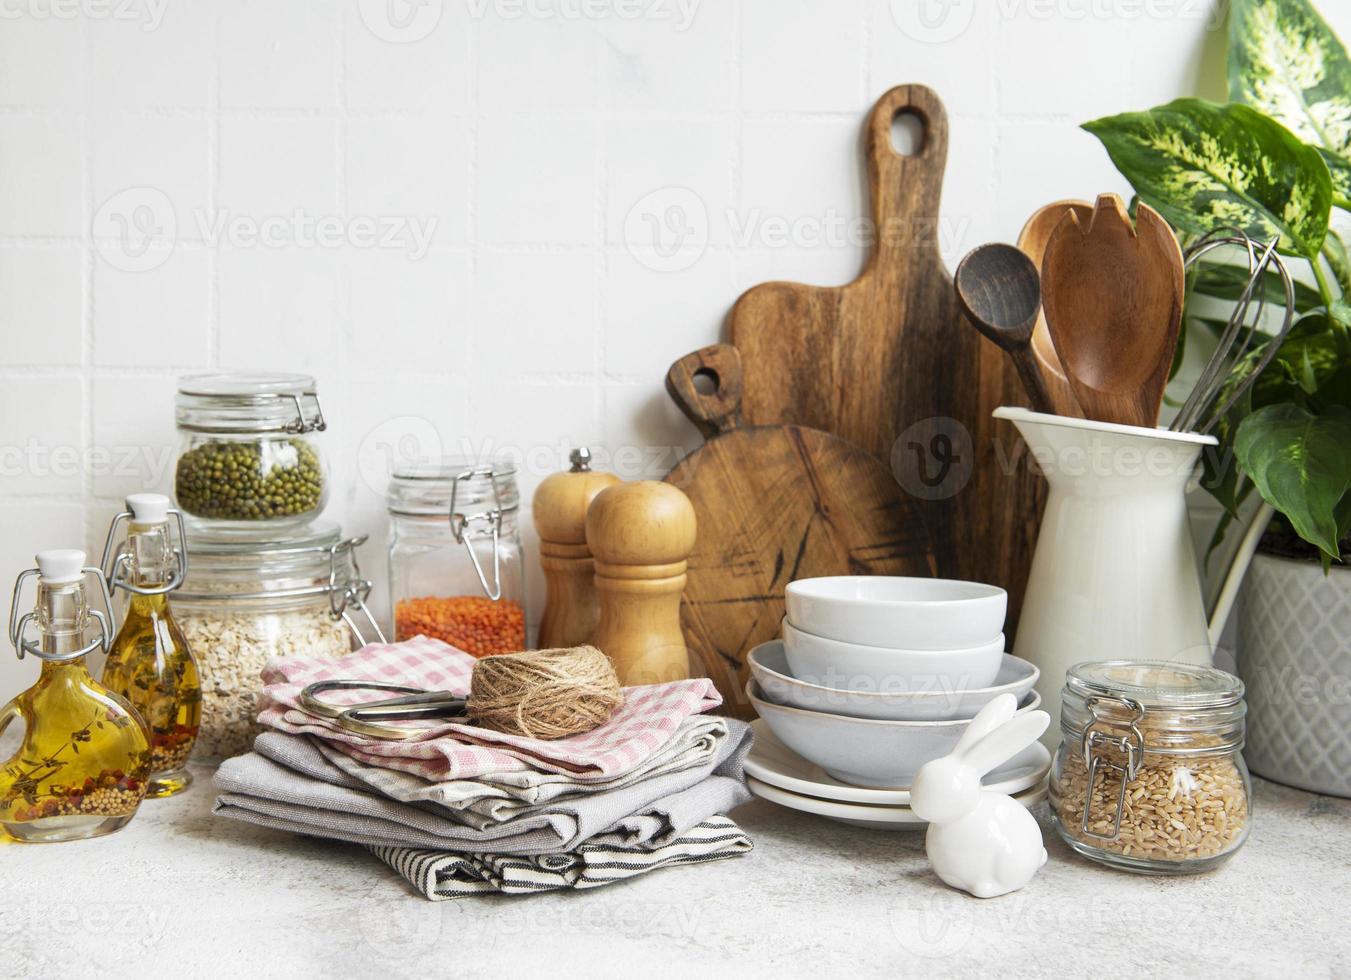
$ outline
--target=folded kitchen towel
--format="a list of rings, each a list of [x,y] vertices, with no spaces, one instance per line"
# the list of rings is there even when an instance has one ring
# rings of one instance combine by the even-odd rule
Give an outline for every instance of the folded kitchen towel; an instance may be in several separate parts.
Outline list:
[[[370,765],[317,738],[311,741],[329,763],[365,785],[371,791],[402,802],[436,804],[469,825],[481,827],[509,820],[554,801],[615,790],[658,775],[694,770],[706,775],[725,741],[745,739],[745,724],[715,716],[695,715],[682,722],[672,739],[637,768],[607,781],[579,781],[569,774],[524,770],[450,781],[429,781],[409,773]],[[257,752],[286,764],[280,754],[289,740],[306,737],[265,731],[255,742]]]
[[[669,741],[685,718],[717,708],[722,701],[711,681],[704,678],[624,689],[625,701],[608,722],[588,733],[550,741],[500,733],[466,723],[450,722],[418,729],[418,734],[402,741],[380,740],[347,732],[331,719],[317,717],[299,708],[299,696],[306,686],[317,681],[344,678],[384,682],[466,694],[475,658],[438,640],[420,636],[397,644],[370,644],[344,658],[290,657],[271,660],[262,672],[264,705],[257,721],[282,732],[318,736],[365,763],[410,773],[428,780],[450,781],[523,770],[564,773],[578,780],[606,781],[638,768]],[[355,703],[381,696],[362,691],[333,691],[323,696],[334,703]]]
[[[627,846],[661,846],[715,814],[724,813],[749,800],[741,765],[750,743],[749,726],[726,720],[736,733],[722,740],[715,755],[700,766],[658,775],[607,791],[552,801],[505,821],[472,826],[428,802],[405,803],[371,792],[368,785],[333,765],[307,737],[260,736],[255,751],[223,762],[215,777],[220,794],[213,811],[228,817],[282,830],[369,845],[521,855],[539,855],[571,850],[601,833],[613,834]]]
[[[518,895],[561,889],[584,889],[598,887],[666,867],[715,861],[741,856],[752,850],[753,843],[737,824],[725,815],[716,815],[658,844],[633,844],[621,833],[598,835],[569,852],[533,857],[474,854],[445,851],[376,846],[369,848],[428,899],[441,900],[491,893]]]

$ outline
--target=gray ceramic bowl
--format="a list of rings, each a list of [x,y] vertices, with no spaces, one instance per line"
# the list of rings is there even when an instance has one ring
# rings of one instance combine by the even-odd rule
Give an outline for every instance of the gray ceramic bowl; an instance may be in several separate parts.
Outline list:
[[[805,759],[822,767],[832,777],[848,784],[876,788],[908,788],[920,766],[950,753],[970,721],[890,721],[858,718],[773,704],[765,700],[754,679],[747,682],[747,694],[759,715],[783,744]],[[1038,708],[1041,699],[1034,690],[1025,696],[1019,707],[1019,713]]]
[[[808,682],[794,677],[781,639],[759,644],[748,656],[750,671],[767,701],[780,705],[870,719],[913,721],[970,719],[988,702],[1003,693],[1011,693],[1021,700],[1037,681],[1040,672],[1032,663],[1004,653],[999,669],[990,686],[968,689],[935,681],[928,690],[908,691],[850,691]]]

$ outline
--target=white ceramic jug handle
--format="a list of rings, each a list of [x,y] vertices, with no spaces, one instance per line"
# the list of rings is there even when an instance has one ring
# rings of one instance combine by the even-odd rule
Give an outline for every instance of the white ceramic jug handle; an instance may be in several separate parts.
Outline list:
[[[1264,501],[1257,511],[1231,562],[1210,618],[1208,629],[1209,639],[1212,650],[1217,647],[1244,578],[1261,539],[1274,514],[1274,508]]]

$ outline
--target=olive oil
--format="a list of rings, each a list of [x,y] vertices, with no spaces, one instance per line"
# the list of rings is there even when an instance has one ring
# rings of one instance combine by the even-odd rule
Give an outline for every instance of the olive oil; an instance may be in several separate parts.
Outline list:
[[[21,658],[27,652],[44,660],[38,683],[0,709],[0,733],[17,720],[26,726],[18,752],[0,767],[0,825],[14,839],[31,842],[56,842],[101,836],[121,828],[132,818],[146,792],[150,755],[149,739],[139,717],[129,703],[95,681],[88,672],[84,657],[101,646],[107,649],[110,617],[90,609],[83,580],[86,573],[84,552],[63,550],[39,553],[38,567],[20,576],[9,636]],[[19,618],[16,601],[26,577],[38,575],[38,597],[35,611]],[[95,623],[102,629],[99,640],[86,642]]]
[[[181,631],[171,616],[166,595],[134,595],[131,599],[122,626],[112,646],[101,678],[104,686],[125,698],[138,711],[148,731],[150,744],[150,774],[148,795],[153,798],[168,796],[185,789],[193,780],[185,765],[196,741],[201,715],[201,688],[197,666]]]
[[[137,494],[127,499],[127,512],[114,520],[104,561],[113,589],[125,589],[130,596],[122,627],[113,641],[102,677],[103,685],[126,700],[137,710],[147,730],[150,746],[148,797],[167,797],[188,788],[193,779],[186,765],[196,740],[201,718],[201,685],[198,667],[183,634],[173,618],[168,594],[181,583],[186,562],[185,549],[175,550],[170,539],[168,498],[157,494]],[[120,521],[127,520],[126,542],[114,557],[112,545]]]

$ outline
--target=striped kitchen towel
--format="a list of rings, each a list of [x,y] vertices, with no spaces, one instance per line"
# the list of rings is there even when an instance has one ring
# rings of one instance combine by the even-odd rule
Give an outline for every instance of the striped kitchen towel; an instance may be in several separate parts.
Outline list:
[[[441,900],[493,893],[517,895],[565,889],[591,889],[670,866],[711,862],[741,856],[753,850],[752,841],[731,818],[717,814],[675,838],[650,848],[626,842],[623,835],[600,834],[570,852],[525,857],[379,846],[369,848],[429,900]]]
[[[403,741],[380,740],[349,733],[332,720],[311,715],[299,707],[300,692],[311,682],[343,678],[388,682],[428,689],[467,693],[475,658],[438,640],[420,636],[397,644],[370,644],[344,658],[292,657],[272,659],[262,672],[264,706],[257,721],[282,732],[314,735],[365,763],[414,774],[427,780],[446,781],[523,770],[564,773],[579,781],[612,779],[639,767],[670,741],[685,718],[717,708],[722,699],[708,678],[624,688],[624,703],[607,723],[587,733],[551,741],[506,734],[463,723],[448,722],[420,730],[420,734]],[[334,691],[324,696],[335,703],[356,703],[390,695]]]

